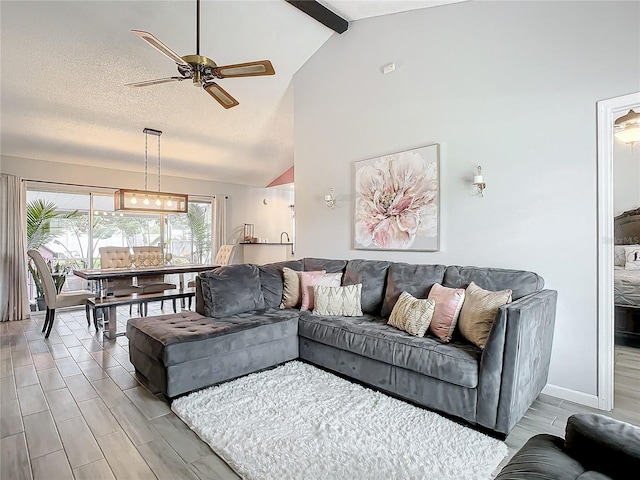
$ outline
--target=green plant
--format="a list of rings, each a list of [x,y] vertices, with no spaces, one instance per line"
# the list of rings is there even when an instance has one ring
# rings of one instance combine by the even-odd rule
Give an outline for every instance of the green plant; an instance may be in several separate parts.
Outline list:
[[[192,251],[192,261],[195,263],[203,263],[203,260],[209,252],[211,247],[211,226],[209,222],[209,216],[206,207],[197,204],[191,203],[187,215],[188,226],[191,233]]]
[[[29,202],[27,206],[27,249],[37,249],[53,241],[57,235],[51,228],[51,222],[56,219],[64,219],[77,217],[78,210],[65,214],[61,213],[57,211],[57,207],[54,202],[37,199]],[[28,265],[29,271],[34,281],[37,293],[39,297],[44,295],[41,278],[31,260]]]

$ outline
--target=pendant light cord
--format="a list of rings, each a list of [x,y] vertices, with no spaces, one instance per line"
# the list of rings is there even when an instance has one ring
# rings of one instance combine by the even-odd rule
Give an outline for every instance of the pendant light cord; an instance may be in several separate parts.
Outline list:
[[[161,168],[160,161],[161,163],[160,156],[160,135],[158,135],[158,154],[157,175],[157,189],[159,193],[161,190]]]
[[[145,132],[145,159],[144,174],[145,186],[144,191],[148,191],[147,185],[148,167],[148,134],[149,133]]]

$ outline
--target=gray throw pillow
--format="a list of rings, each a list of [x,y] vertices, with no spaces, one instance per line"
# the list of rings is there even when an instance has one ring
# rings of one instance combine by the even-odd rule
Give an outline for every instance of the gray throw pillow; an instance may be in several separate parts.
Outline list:
[[[216,318],[221,318],[240,313],[264,309],[264,300],[262,292],[258,268],[254,265],[246,264],[240,264],[221,267],[212,271],[205,272],[200,275],[205,316]]]

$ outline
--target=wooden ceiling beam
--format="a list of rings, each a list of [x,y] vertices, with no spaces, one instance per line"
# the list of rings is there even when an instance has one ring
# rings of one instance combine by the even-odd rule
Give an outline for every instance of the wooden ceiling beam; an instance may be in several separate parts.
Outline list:
[[[299,1],[291,0],[285,0],[285,1],[329,28],[340,34],[344,33],[348,28],[349,22],[316,1],[312,0],[303,0]]]

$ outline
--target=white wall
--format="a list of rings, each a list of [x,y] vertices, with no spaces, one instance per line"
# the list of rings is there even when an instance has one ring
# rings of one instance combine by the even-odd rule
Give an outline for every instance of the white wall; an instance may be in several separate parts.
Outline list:
[[[547,287],[560,292],[549,383],[575,392],[575,396],[593,401],[597,392],[596,338],[597,334],[596,305],[596,101],[637,91],[640,85],[639,2],[466,2],[353,22],[346,34],[333,36],[294,77],[295,107],[295,177],[299,256],[387,259],[397,261],[488,266],[533,270],[545,278]],[[433,143],[440,143],[441,250],[437,253],[356,251],[352,249],[353,162]],[[477,163],[482,165],[487,185],[484,198],[474,197],[469,185]],[[339,197],[335,210],[326,209],[321,198],[331,186]],[[396,71],[384,76],[380,69],[389,62],[396,63]]]
[[[229,195],[227,215],[228,243],[236,243],[241,240],[244,223],[255,223],[255,236],[267,238],[271,241],[279,241],[281,231],[287,231],[290,236],[292,232],[291,211],[289,207],[293,202],[293,192],[283,189],[261,188],[202,180],[167,176],[162,175],[162,191],[185,193],[196,195],[205,195],[222,194]],[[12,157],[1,156],[2,173],[20,176],[27,179],[97,186],[123,188],[142,188],[144,184],[144,173],[134,173],[117,170]],[[235,262],[242,261],[240,248],[234,258]],[[150,176],[149,185],[155,185],[156,179]],[[267,198],[267,205],[262,201]]]
[[[614,195],[614,216],[631,209],[635,209],[640,207],[640,145],[633,146],[614,140],[613,151]]]

